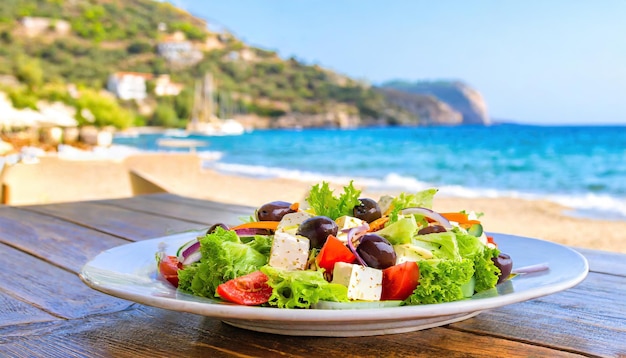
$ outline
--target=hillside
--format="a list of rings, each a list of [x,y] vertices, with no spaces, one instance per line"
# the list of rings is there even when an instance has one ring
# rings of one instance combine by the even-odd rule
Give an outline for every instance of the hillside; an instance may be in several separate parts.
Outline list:
[[[3,0],[0,4],[0,91],[6,92],[16,108],[36,108],[39,100],[60,101],[76,108],[79,124],[113,125],[120,128],[141,125],[182,127],[191,116],[195,84],[207,73],[212,74],[217,89],[214,100],[217,116],[238,118],[255,128],[282,127],[343,127],[373,125],[436,125],[439,115],[422,118],[423,114],[438,111],[440,106],[430,106],[428,110],[414,111],[392,99],[383,91],[316,65],[309,65],[295,58],[281,59],[275,52],[249,46],[231,34],[210,32],[206,22],[168,3],[149,0]],[[114,99],[106,90],[110,76],[116,73],[137,73],[146,80],[146,97],[135,100]],[[155,90],[165,74],[170,88],[178,88],[176,95],[157,95]],[[408,107],[422,106],[420,99]],[[13,78],[21,85],[15,87]]]
[[[436,97],[432,95],[418,94],[396,89],[389,87],[382,87],[375,89],[386,97],[387,101],[417,116],[420,120],[420,125],[458,125],[463,124],[463,115],[452,107]]]
[[[490,119],[488,113],[486,104],[480,93],[461,81],[419,81],[415,82],[399,81],[391,81],[381,85],[381,89],[392,90],[413,94],[419,97],[430,97],[442,102],[461,115],[462,119],[459,124],[490,124]]]

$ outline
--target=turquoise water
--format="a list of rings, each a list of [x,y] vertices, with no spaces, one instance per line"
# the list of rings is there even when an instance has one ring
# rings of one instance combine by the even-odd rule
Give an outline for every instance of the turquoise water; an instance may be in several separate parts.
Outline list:
[[[532,126],[507,124],[490,126],[383,128],[371,128],[348,130],[260,130],[234,137],[206,137],[191,135],[186,138],[206,141],[208,145],[197,150],[221,153],[221,160],[205,162],[206,167],[232,174],[249,176],[341,181],[356,179],[375,189],[404,190],[414,191],[433,186],[440,188],[440,196],[544,198],[575,208],[578,215],[626,220],[626,126]],[[156,143],[167,134],[145,134],[138,137],[115,139],[115,143],[131,146],[146,150],[165,150]]]

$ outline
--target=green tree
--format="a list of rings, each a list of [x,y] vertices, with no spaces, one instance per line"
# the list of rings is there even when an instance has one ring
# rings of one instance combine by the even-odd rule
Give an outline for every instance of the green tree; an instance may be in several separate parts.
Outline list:
[[[113,126],[117,128],[122,129],[132,126],[134,123],[134,117],[131,112],[121,107],[115,98],[108,95],[104,95],[95,90],[89,89],[84,89],[80,91],[80,96],[77,100],[76,105],[78,112],[77,118],[80,125],[87,125],[91,124],[98,127]],[[91,116],[86,114],[91,112]]]
[[[80,36],[84,38],[93,40],[97,42],[104,40],[107,36],[106,30],[102,22],[106,14],[106,11],[104,7],[98,5],[94,6],[87,6],[81,15],[72,21],[72,29]]]
[[[20,81],[24,83],[28,86],[31,91],[38,87],[43,83],[44,77],[44,72],[38,59],[26,58],[22,57],[21,59],[17,60],[15,70],[16,76]]]
[[[0,40],[3,42],[7,44],[11,44],[13,41],[13,36],[9,30],[3,30],[0,34]]]
[[[192,90],[187,86],[178,96],[174,97],[174,106],[177,117],[181,119],[190,119],[193,105],[193,94]]]
[[[151,123],[156,126],[171,127],[179,127],[179,120],[176,112],[173,106],[169,103],[163,102],[159,102],[153,116]]]
[[[195,26],[188,22],[175,22],[170,25],[170,29],[175,31],[177,30],[183,32],[188,39],[193,40],[198,40],[202,41],[206,39],[207,35],[206,31]]]
[[[37,97],[32,92],[21,89],[11,89],[8,91],[8,95],[12,103],[13,107],[20,109],[28,108],[32,109],[37,110]]]
[[[20,5],[17,11],[18,11],[18,15],[21,17],[32,16],[32,15],[36,10],[36,4],[23,4],[25,5]]]
[[[151,52],[153,51],[153,47],[149,42],[145,41],[135,41],[128,46],[127,51],[131,55]]]

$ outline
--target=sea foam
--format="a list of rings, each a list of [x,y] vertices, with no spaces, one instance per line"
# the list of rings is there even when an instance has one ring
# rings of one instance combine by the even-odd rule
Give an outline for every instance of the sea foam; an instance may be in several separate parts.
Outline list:
[[[532,200],[547,200],[561,205],[569,209],[566,214],[577,217],[612,220],[626,220],[626,198],[619,198],[603,195],[587,193],[583,194],[555,195],[547,193],[538,193],[482,187],[467,187],[459,185],[443,185],[437,186],[414,178],[391,173],[382,178],[337,176],[299,170],[253,165],[232,164],[219,162],[212,162],[204,166],[226,174],[237,175],[255,178],[281,178],[309,182],[320,182],[325,181],[336,184],[345,185],[352,181],[372,192],[382,193],[415,192],[435,187],[439,190],[438,196],[465,198],[510,198]]]

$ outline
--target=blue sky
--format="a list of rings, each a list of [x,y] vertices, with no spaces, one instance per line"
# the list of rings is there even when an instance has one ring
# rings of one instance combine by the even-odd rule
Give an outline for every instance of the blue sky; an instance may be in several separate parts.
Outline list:
[[[309,64],[317,64],[354,78],[367,80],[374,84],[393,79],[419,80],[460,79],[480,91],[486,100],[491,117],[535,124],[626,124],[626,1],[616,0],[588,1],[575,0],[527,1],[465,1],[335,0],[321,1],[285,0],[232,0],[226,1],[172,0],[173,3],[214,24],[224,27],[248,44],[277,51],[283,59],[293,56]]]

